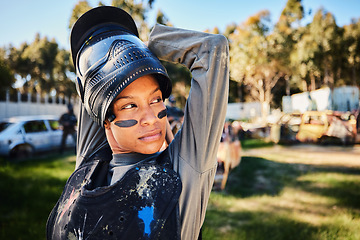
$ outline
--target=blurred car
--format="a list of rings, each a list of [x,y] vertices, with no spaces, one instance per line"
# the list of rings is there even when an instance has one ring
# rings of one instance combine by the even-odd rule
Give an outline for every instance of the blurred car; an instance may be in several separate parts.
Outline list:
[[[62,132],[57,116],[45,115],[41,116],[22,116],[3,119],[0,123],[0,155],[8,157],[12,159],[20,159],[30,157],[35,153],[59,149],[61,144]],[[75,142],[69,135],[66,141],[66,147],[75,147]]]
[[[297,139],[301,142],[313,142],[325,144],[330,143],[354,144],[356,139],[356,120],[354,115],[350,113],[346,113],[330,111],[308,111],[303,114],[301,123],[297,135]]]
[[[302,114],[300,113],[286,113],[281,116],[281,117],[275,124],[271,125],[270,134],[270,139],[275,143],[285,144],[289,144],[298,143],[296,136],[299,130],[300,124],[301,124]]]

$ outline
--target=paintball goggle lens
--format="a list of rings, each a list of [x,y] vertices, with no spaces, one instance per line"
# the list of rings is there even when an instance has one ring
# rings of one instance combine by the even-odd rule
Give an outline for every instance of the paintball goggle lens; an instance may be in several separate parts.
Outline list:
[[[89,37],[80,50],[77,57],[77,68],[78,72],[83,78],[90,74],[92,70],[96,69],[104,64],[108,59],[110,50],[113,45],[115,41],[127,41],[133,45],[134,43],[138,46],[142,46],[146,47],[144,43],[140,39],[135,36],[125,32],[119,32],[117,33],[111,32],[106,34],[102,34],[98,36],[93,36]],[[83,79],[82,81],[82,86],[84,87]]]

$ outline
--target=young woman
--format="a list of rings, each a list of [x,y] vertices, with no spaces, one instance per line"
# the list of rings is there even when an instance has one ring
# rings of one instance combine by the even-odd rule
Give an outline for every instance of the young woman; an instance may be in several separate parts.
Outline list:
[[[84,14],[73,27],[71,38],[72,53],[78,78],[77,83],[78,91],[83,103],[79,118],[77,168],[68,181],[61,197],[50,215],[47,226],[47,239],[198,239],[205,216],[208,200],[212,187],[217,166],[216,154],[224,124],[228,94],[228,44],[226,38],[222,36],[156,25],[150,35],[148,47],[139,40],[135,24],[131,17],[121,9],[112,7],[97,7]],[[159,59],[185,65],[192,73],[191,90],[185,107],[183,126],[165,151],[160,151],[166,136],[167,125],[166,110],[163,100],[171,94],[171,82]],[[109,146],[112,154],[108,154]]]

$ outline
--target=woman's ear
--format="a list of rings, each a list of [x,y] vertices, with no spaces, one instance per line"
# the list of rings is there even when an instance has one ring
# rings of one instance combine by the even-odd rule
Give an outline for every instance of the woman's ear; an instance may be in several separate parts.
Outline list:
[[[110,129],[110,122],[107,118],[104,122],[104,128],[108,130]]]
[[[119,147],[111,129],[109,120],[105,120],[104,123],[105,132],[107,140],[111,149],[113,153],[117,153],[120,152]]]

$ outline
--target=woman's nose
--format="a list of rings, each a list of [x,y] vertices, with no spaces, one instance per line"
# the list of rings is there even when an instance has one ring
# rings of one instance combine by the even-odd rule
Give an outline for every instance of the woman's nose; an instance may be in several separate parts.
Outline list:
[[[156,114],[153,109],[150,106],[148,107],[142,111],[142,115],[140,120],[140,124],[143,125],[150,125],[156,122],[157,119]]]

